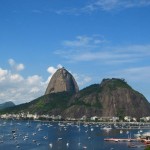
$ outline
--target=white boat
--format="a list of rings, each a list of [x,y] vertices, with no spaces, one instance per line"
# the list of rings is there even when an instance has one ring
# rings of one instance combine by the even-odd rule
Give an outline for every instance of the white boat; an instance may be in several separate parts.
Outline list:
[[[150,136],[150,131],[146,132],[144,132],[144,133],[140,135],[144,136]]]
[[[103,127],[102,129],[107,132],[108,132],[113,129],[110,127]]]

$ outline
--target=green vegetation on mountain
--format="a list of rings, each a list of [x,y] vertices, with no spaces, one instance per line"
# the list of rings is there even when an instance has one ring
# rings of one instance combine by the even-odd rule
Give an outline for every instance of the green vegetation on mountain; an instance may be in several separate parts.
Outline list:
[[[81,106],[92,107],[101,108],[102,106],[103,105],[99,102],[98,101],[98,93],[101,92],[101,88],[102,89],[99,84],[92,84],[94,85],[90,85],[90,86],[83,89],[78,93],[74,99],[74,102],[70,105],[77,105]],[[92,92],[95,96],[95,101],[96,101],[95,103],[91,103],[91,101],[87,102],[82,100],[86,99],[86,97],[88,97]]]
[[[102,86],[106,88],[109,88],[111,90],[116,90],[116,88],[127,88],[132,90],[132,89],[127,83],[125,80],[126,79],[122,79],[112,78],[111,80],[109,79],[103,79],[101,85]]]
[[[0,111],[0,113],[12,113],[27,112],[40,114],[61,115],[65,118],[66,117],[81,117],[85,115],[89,117],[92,116],[106,116],[104,117],[113,116],[117,116],[121,118],[125,116],[130,116],[139,118],[140,117],[145,116],[149,116],[150,114],[150,105],[149,103],[143,95],[133,89],[128,85],[124,79],[119,79],[113,78],[111,79],[103,79],[101,83],[102,84],[94,84],[81,90],[77,93],[64,92],[54,93],[48,94],[40,97],[28,103],[23,104],[7,109]]]
[[[66,103],[67,104],[69,100],[72,95],[72,93],[64,92],[60,92],[58,93],[54,93],[42,96],[28,103],[18,105],[14,107],[7,109],[1,111],[1,113],[7,113],[5,112],[9,113],[13,112],[14,113],[24,112],[37,113],[41,114],[43,113],[47,113],[53,109],[58,109],[56,108],[62,109],[62,110],[66,108],[67,107]]]
[[[99,84],[94,84],[92,85],[91,85],[85,88],[80,91],[80,97],[90,94],[94,92],[97,93],[101,91],[101,88]]]

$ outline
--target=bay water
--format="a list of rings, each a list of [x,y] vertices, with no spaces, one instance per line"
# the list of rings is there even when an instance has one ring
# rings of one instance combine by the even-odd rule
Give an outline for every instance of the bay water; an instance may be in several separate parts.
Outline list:
[[[82,149],[90,150],[126,150],[130,149],[129,146],[130,142],[108,142],[103,140],[106,138],[134,138],[134,135],[138,133],[140,129],[123,129],[125,128],[120,129],[112,128],[111,125],[102,123],[94,123],[87,124],[83,123],[61,122],[52,122],[21,120],[0,120],[0,150],[14,150],[18,149],[23,150],[84,150]],[[132,148],[135,149],[144,150],[143,146],[138,148]],[[141,132],[150,131],[147,129],[143,129]],[[142,145],[138,141],[133,144]]]

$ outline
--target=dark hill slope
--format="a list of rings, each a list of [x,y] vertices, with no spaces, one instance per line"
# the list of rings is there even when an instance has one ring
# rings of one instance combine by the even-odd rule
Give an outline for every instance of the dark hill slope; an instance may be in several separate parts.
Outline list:
[[[3,109],[15,106],[15,104],[11,101],[10,101],[0,104],[0,110]]]
[[[28,103],[21,104],[11,108],[3,110],[3,111],[0,112],[3,113],[7,113],[5,112],[12,113],[12,112],[14,113],[18,113],[23,112],[28,113],[26,112],[41,114],[52,114],[57,115],[61,113],[66,107],[67,109],[67,107],[66,103],[67,104],[69,100],[72,95],[71,93],[66,92],[62,92],[58,93],[54,93],[42,96]]]
[[[149,116],[150,114],[150,105],[149,103],[144,96],[130,87],[125,81],[121,79],[117,79],[113,78],[114,79],[104,79],[100,85],[97,84],[89,86],[89,87],[82,90],[73,98],[71,99],[70,104],[71,104],[69,108],[64,111],[63,113],[66,117],[69,113],[70,116],[81,117],[86,114],[87,117],[94,116],[103,116],[107,117],[108,116],[126,116],[126,115],[139,118],[140,117],[145,116]]]
[[[102,92],[99,84],[94,84],[82,90],[77,94],[72,97],[69,102],[69,107],[64,111],[62,112],[63,116],[79,118],[85,115],[88,117],[95,116],[95,115],[100,116],[101,116],[102,112],[102,105],[100,101],[98,101],[98,93]]]
[[[67,117],[73,117],[77,118],[81,117],[85,115],[88,117],[95,116],[106,116],[104,117],[111,116],[126,116],[126,115],[139,118],[139,117],[148,116],[150,115],[150,105],[149,103],[144,96],[130,87],[124,80],[112,78],[113,79],[105,79],[100,83],[102,84],[95,84],[85,88],[76,94],[66,93],[68,92],[54,93],[48,94],[28,103],[20,105],[10,109],[6,109],[5,112],[15,112],[17,113],[22,111],[26,112],[42,114],[58,115],[59,114],[66,118]]]

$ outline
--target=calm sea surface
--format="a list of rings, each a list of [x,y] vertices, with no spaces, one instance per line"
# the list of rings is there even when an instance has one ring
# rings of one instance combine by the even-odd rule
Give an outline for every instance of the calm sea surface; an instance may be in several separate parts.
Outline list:
[[[32,121],[4,120],[0,120],[0,150],[14,150],[18,149],[25,150],[81,150],[85,149],[90,150],[120,150],[137,149],[142,150],[145,148],[129,148],[128,146],[129,142],[108,142],[104,141],[104,138],[123,138],[134,137],[134,134],[139,133],[140,129],[120,129],[118,126],[118,129],[105,130],[103,129],[107,127],[109,129],[108,125],[102,124],[91,124],[87,125],[83,124],[63,123],[55,122],[46,122]],[[145,132],[150,130],[142,129],[140,132]],[[131,142],[134,144],[140,144],[141,146],[141,143],[135,142]]]

